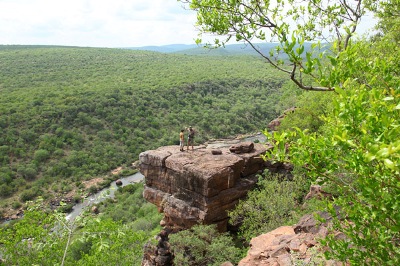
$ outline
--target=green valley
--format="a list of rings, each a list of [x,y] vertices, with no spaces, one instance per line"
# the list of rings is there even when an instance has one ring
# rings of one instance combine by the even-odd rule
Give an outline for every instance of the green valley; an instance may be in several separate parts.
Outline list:
[[[0,46],[0,125],[2,133],[0,137],[0,196],[2,200],[1,209],[19,208],[26,201],[41,196],[48,199],[65,194],[76,188],[82,188],[82,182],[97,177],[106,177],[115,168],[121,166],[127,168],[138,159],[139,152],[165,145],[175,145],[179,143],[179,130],[192,125],[197,130],[196,143],[201,143],[212,138],[218,138],[258,131],[265,128],[268,122],[277,116],[283,107],[278,104],[282,93],[280,88],[284,82],[281,74],[269,67],[262,59],[252,56],[194,56],[116,49],[39,46]]]

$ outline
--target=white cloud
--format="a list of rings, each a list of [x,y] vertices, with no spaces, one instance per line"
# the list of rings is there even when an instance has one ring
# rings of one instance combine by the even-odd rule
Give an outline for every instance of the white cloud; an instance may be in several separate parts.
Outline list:
[[[193,39],[197,37],[194,26],[195,20],[195,12],[182,9],[180,2],[174,0],[55,0],[0,0],[0,44],[48,44],[106,47],[120,47],[169,44],[176,43],[194,43]]]
[[[197,36],[195,27],[196,15],[194,11],[183,9],[182,4],[175,0],[0,0],[0,44],[36,44],[90,46],[95,47],[127,47],[151,45],[158,45],[182,43],[187,44],[192,44]],[[373,20],[367,18],[359,28],[364,29],[363,25],[371,26]],[[204,41],[209,41],[213,38],[205,36]]]

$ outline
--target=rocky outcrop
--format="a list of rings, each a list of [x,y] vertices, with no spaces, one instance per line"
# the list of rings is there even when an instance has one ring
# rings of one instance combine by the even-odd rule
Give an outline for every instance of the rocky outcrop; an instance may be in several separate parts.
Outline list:
[[[217,224],[220,231],[226,231],[228,219],[227,211],[232,209],[238,202],[242,198],[252,189],[257,181],[255,175],[267,167],[267,165],[261,156],[271,147],[263,144],[251,142],[247,143],[240,143],[235,146],[227,147],[219,147],[217,153],[206,146],[208,145],[198,146],[193,150],[181,152],[178,146],[168,146],[140,153],[140,171],[145,177],[145,188],[143,194],[146,200],[156,205],[160,212],[164,212],[164,218],[161,223],[164,227],[173,228],[177,230],[190,227],[198,223],[205,224]]]
[[[143,194],[144,198],[158,207],[159,211],[164,213],[164,217],[160,224],[163,228],[162,232],[157,235],[158,245],[149,244],[145,246],[142,266],[165,266],[173,265],[173,255],[170,250],[167,236],[182,229],[186,229],[196,224],[216,224],[219,231],[227,231],[228,215],[227,211],[233,209],[240,199],[244,198],[257,182],[257,173],[261,173],[265,169],[269,169],[273,172],[290,175],[292,169],[291,165],[268,162],[264,161],[262,157],[272,146],[259,143],[245,142],[234,140],[227,142],[219,140],[215,142],[196,147],[192,150],[181,152],[178,146],[167,146],[141,153],[139,157],[140,171],[145,177],[145,186]]]
[[[280,266],[303,265],[344,265],[339,262],[325,259],[322,254],[324,250],[319,244],[318,240],[327,236],[331,218],[329,214],[325,212],[318,213],[325,220],[324,224],[316,220],[312,214],[305,215],[300,219],[299,223],[294,226],[282,226],[268,233],[259,236],[252,239],[250,243],[250,248],[246,257],[239,262],[238,266],[270,266],[275,265]],[[334,236],[338,238],[343,237],[343,234],[339,233]]]

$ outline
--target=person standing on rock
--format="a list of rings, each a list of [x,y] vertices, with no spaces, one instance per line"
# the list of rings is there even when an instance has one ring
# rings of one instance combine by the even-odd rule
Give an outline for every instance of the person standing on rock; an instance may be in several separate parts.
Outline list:
[[[193,147],[194,143],[194,139],[195,133],[194,129],[191,127],[189,127],[188,131],[188,135],[187,150],[189,150],[189,146],[192,146],[192,150],[194,149]]]
[[[180,133],[180,151],[182,151],[183,153],[184,149],[184,130],[182,129]]]

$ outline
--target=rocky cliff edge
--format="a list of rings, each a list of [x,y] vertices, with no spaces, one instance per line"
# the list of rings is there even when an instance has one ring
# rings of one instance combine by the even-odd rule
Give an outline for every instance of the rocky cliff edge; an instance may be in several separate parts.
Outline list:
[[[160,212],[164,212],[164,218],[161,222],[162,226],[178,230],[190,227],[198,223],[205,224],[217,224],[220,231],[226,231],[228,219],[227,211],[232,209],[241,198],[245,197],[248,191],[253,188],[256,183],[256,174],[267,168],[276,171],[281,168],[291,168],[284,165],[276,165],[264,161],[261,156],[269,150],[272,146],[259,143],[245,142],[226,147],[215,149],[208,145],[197,146],[192,150],[181,152],[178,146],[167,146],[141,153],[139,157],[141,173],[145,176],[144,198],[157,206]]]

